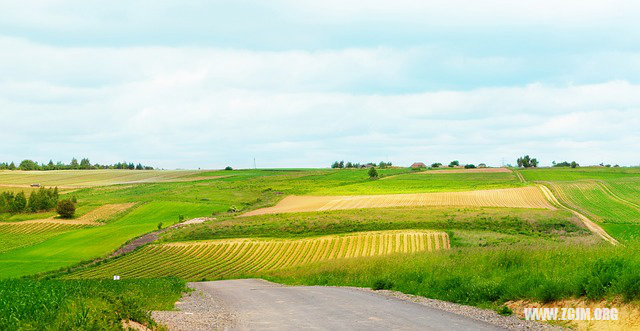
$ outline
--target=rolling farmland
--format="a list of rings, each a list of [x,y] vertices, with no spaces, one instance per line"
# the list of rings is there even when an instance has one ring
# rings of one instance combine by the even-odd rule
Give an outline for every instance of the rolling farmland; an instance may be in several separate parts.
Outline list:
[[[0,171],[0,186],[19,188],[28,188],[32,184],[39,184],[43,186],[57,186],[60,188],[79,188],[110,185],[121,184],[133,184],[163,182],[183,181],[196,180],[201,178],[195,177],[200,171],[191,171],[139,170],[134,171],[126,170],[110,170],[62,170],[40,171]]]
[[[387,231],[291,240],[261,239],[230,239],[202,242],[190,242],[150,245],[134,253],[102,265],[72,274],[70,278],[106,278],[118,275],[128,278],[145,278],[165,276],[177,276],[188,280],[211,279],[226,277],[234,277],[281,269],[330,260],[361,257],[381,256],[397,253],[410,253],[441,250],[450,248],[448,236],[445,232],[417,231]]]
[[[245,214],[245,216],[291,212],[302,212],[367,208],[379,208],[403,206],[466,206],[489,207],[526,208],[535,208],[556,209],[548,201],[542,191],[538,187],[530,186],[529,187],[489,190],[483,190],[460,192],[409,194],[358,196],[289,196],[273,207],[255,210]]]
[[[18,248],[35,244],[41,242],[58,235],[88,226],[82,223],[76,224],[68,224],[57,222],[31,222],[27,221],[18,223],[0,223],[0,253]]]

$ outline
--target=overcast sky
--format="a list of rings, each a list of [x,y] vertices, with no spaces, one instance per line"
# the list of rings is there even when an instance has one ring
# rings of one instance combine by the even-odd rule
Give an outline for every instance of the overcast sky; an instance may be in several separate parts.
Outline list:
[[[254,156],[258,167],[326,167],[334,160],[369,161],[389,160],[396,164],[444,162],[457,159],[463,163],[512,164],[519,155],[530,154],[548,166],[552,161],[575,160],[582,164],[612,163],[640,165],[640,1],[558,1],[410,1],[406,0],[324,1],[38,1],[32,2],[0,0],[0,161],[68,161],[73,157],[89,157],[92,162],[109,163],[126,160],[164,168],[189,168],[252,167]]]

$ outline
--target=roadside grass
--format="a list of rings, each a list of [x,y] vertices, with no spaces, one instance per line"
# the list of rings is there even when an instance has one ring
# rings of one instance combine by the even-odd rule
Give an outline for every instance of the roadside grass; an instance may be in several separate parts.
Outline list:
[[[253,216],[240,218],[222,217],[217,221],[188,226],[170,231],[160,236],[163,242],[244,237],[267,237],[278,238],[301,237],[353,232],[410,229],[453,230],[455,229],[492,231],[497,233],[544,237],[589,235],[589,231],[579,226],[574,216],[567,211],[559,210],[507,208],[490,208],[420,207],[387,208],[340,210],[319,212],[289,213]]]
[[[170,310],[186,289],[185,282],[177,278],[146,279],[114,281],[110,280],[65,280],[26,278],[22,279],[0,280],[0,330],[122,330],[122,320],[132,320],[150,327],[157,326],[150,315],[150,310]]]
[[[548,302],[566,298],[583,297],[593,300],[621,298],[626,301],[640,300],[640,256],[637,245],[614,247],[607,245],[571,245],[546,243],[542,245],[514,245],[491,248],[461,248],[427,254],[421,253],[342,260],[250,275],[289,285],[319,285],[373,287],[384,282],[386,289],[474,306],[497,308],[507,301],[516,300],[529,300]]]

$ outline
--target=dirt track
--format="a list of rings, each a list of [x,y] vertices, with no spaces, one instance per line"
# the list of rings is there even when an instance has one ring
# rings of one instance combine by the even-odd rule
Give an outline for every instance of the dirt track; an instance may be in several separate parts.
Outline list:
[[[345,196],[287,196],[275,206],[256,210],[244,214],[244,216],[293,212],[301,212],[369,208],[377,208],[407,206],[467,206],[490,207],[535,208],[556,209],[545,197],[542,191],[537,186],[527,186],[529,187],[488,190],[407,194],[375,195]]]
[[[567,207],[558,200],[549,188],[541,184],[539,186],[542,191],[545,195],[551,202],[559,207],[569,211],[580,219],[585,226],[593,233],[597,235],[606,241],[614,245],[618,245],[619,242],[598,225],[585,216],[579,212],[568,207]]]

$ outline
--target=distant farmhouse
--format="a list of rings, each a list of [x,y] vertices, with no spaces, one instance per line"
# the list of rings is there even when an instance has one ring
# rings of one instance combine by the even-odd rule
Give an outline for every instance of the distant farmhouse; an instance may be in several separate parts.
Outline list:
[[[427,167],[424,163],[420,162],[416,162],[411,165],[411,168],[416,169],[425,168]]]

